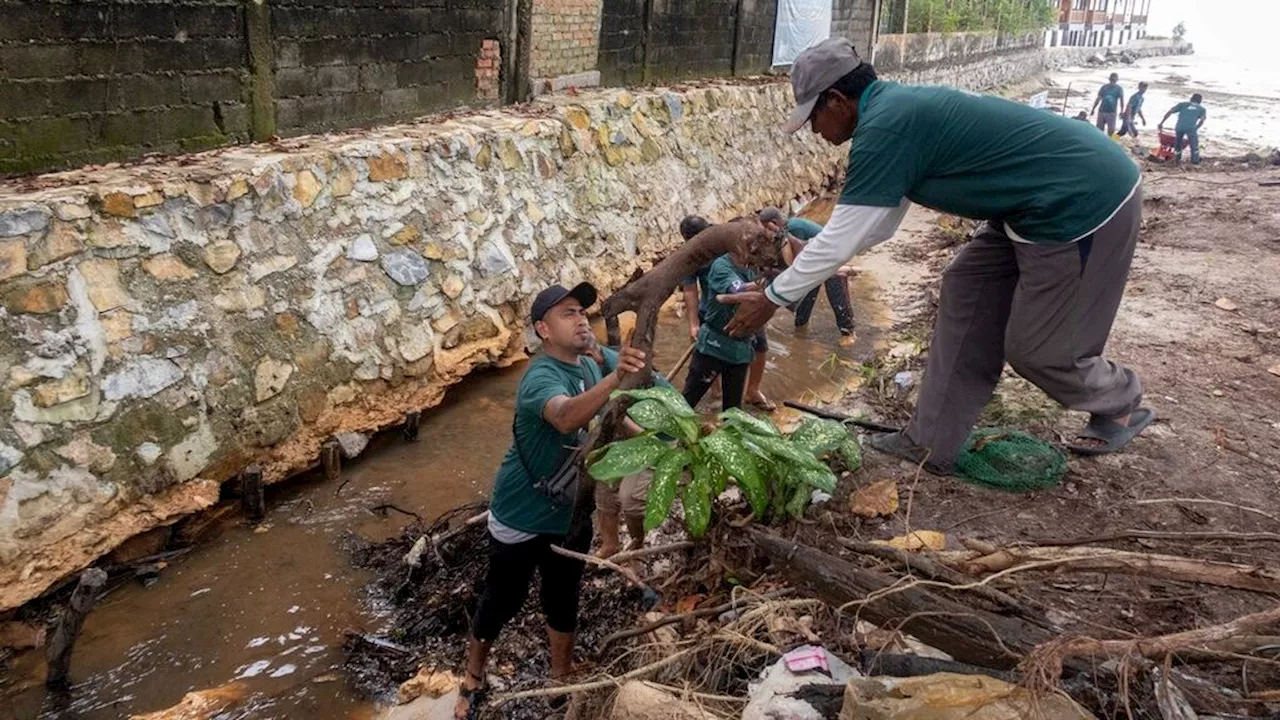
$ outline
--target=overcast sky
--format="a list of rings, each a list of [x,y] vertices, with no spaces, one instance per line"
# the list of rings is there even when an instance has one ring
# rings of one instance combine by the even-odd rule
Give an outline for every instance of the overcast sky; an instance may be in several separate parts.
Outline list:
[[[1280,3],[1276,0],[1152,0],[1148,32],[1155,35],[1169,35],[1174,25],[1181,20],[1186,23],[1189,40],[1195,44],[1198,53],[1219,56],[1255,57],[1274,48],[1276,31],[1280,26]]]

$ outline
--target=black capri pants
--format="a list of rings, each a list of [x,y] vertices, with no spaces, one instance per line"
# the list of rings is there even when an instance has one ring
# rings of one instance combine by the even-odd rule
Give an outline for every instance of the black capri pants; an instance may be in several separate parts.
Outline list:
[[[590,535],[584,537],[568,543],[563,535],[539,535],[529,540],[514,544],[502,543],[490,535],[489,564],[485,580],[484,590],[472,621],[472,634],[477,640],[491,641],[496,639],[504,625],[518,614],[527,597],[534,570],[539,570],[541,606],[548,626],[558,632],[570,633],[576,631],[581,585],[584,563],[555,553],[549,548],[554,544],[579,552],[589,551]]]

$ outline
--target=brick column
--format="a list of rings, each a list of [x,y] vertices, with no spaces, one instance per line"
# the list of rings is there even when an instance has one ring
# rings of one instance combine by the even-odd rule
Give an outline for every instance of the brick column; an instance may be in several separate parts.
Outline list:
[[[532,42],[530,68],[534,95],[573,87],[586,87],[599,85],[600,75],[597,65],[602,0],[532,0]]]

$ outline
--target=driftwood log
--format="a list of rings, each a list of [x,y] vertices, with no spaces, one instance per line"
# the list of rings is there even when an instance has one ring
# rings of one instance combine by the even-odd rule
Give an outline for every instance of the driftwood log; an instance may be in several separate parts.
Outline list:
[[[900,579],[878,572],[864,569],[828,553],[790,541],[761,530],[749,530],[753,541],[794,584],[807,588],[817,597],[835,607],[850,606],[847,611],[875,624],[893,626],[949,654],[958,661],[976,666],[1003,670],[1012,669],[1036,646],[1051,640],[1055,634],[1039,625],[986,611],[920,587],[904,586]],[[867,599],[873,593],[878,594],[875,599]]]

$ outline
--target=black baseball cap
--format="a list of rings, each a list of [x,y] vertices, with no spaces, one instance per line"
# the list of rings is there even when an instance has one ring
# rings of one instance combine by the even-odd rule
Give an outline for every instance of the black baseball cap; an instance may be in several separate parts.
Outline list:
[[[547,312],[553,307],[567,298],[571,297],[578,300],[584,309],[596,303],[598,295],[597,291],[590,283],[582,282],[570,289],[557,284],[546,288],[537,295],[532,305],[531,314],[531,321],[536,322],[542,320]]]

